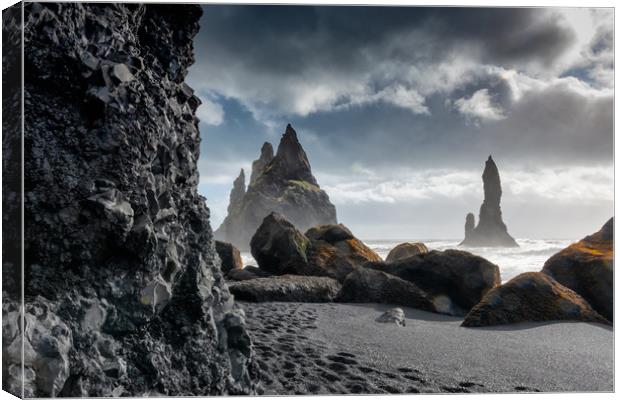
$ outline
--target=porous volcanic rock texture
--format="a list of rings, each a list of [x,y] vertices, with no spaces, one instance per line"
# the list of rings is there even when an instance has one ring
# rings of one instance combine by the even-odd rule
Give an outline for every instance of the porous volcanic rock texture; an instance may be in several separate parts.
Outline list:
[[[26,324],[24,390],[26,397],[80,396],[206,395],[248,393],[253,391],[249,373],[252,351],[242,311],[236,308],[222,276],[215,252],[206,201],[197,194],[199,137],[195,112],[200,102],[183,80],[193,60],[192,40],[198,31],[201,8],[197,5],[28,3],[25,8],[25,258]],[[13,340],[3,342],[3,387],[19,392],[19,355],[15,345],[20,337],[18,299],[8,297],[3,304],[3,329]]]

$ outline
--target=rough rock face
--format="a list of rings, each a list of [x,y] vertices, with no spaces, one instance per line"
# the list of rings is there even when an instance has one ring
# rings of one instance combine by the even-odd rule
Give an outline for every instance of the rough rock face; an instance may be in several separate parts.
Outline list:
[[[380,257],[360,241],[343,225],[322,225],[311,229],[304,235],[281,215],[273,212],[265,218],[251,241],[251,252],[261,269],[277,275],[289,274],[313,276],[327,276],[342,282],[348,274],[368,261],[381,261]]]
[[[241,249],[247,249],[251,239],[264,218],[272,212],[280,213],[297,228],[303,231],[314,226],[324,224],[335,224],[337,221],[335,208],[327,195],[319,186],[312,173],[308,159],[298,140],[294,129],[288,125],[278,147],[276,155],[261,170],[260,166],[270,157],[270,146],[264,145],[259,159],[254,163],[253,172],[259,175],[251,178],[251,182],[240,206],[232,208],[215,234],[218,239],[232,243]]]
[[[589,302],[596,311],[609,320],[613,320],[613,218],[611,218],[599,231],[564,249],[547,260],[543,268],[542,272],[552,277],[560,283],[576,292]]]
[[[183,80],[193,59],[192,40],[197,31],[201,8],[194,5],[51,3],[28,3],[25,7],[25,113],[30,117],[25,132],[25,320],[36,320],[38,332],[28,336],[25,396],[75,396],[207,395],[252,392],[248,369],[252,350],[244,327],[243,312],[236,309],[219,267],[204,199],[197,194],[199,138],[195,111],[200,102]],[[18,298],[5,291],[3,331],[19,338],[15,315]],[[22,343],[17,339],[3,341],[3,370],[15,372],[16,361],[9,349]],[[20,395],[15,373],[3,374],[3,386]]]
[[[487,292],[501,283],[499,267],[483,258],[464,251],[454,250],[432,251],[428,253],[420,254],[393,263],[373,262],[366,263],[364,267],[375,269],[394,275],[400,278],[413,283],[430,296],[437,312],[453,315],[463,315],[479,302]]]
[[[376,270],[364,268],[358,268],[347,276],[343,283],[338,301],[345,302],[381,303],[398,304],[427,311],[433,312],[437,311],[433,304],[431,297],[412,283],[390,274]]]
[[[478,225],[474,229],[475,221],[475,217],[470,213],[466,216],[465,233],[465,239],[459,244],[465,246],[482,246],[505,247],[518,247],[517,243],[508,233],[507,228],[502,219],[500,203],[502,193],[500,177],[497,167],[491,156],[488,157],[482,177],[484,188],[484,200],[480,210]]]
[[[237,300],[243,301],[262,302],[274,301],[283,302],[331,302],[336,298],[340,290],[340,285],[336,280],[326,277],[289,275],[261,278],[230,283],[230,290]]]
[[[428,253],[428,248],[422,243],[413,243],[405,242],[407,243],[402,243],[393,248],[389,253],[386,258],[386,262],[392,262],[396,261],[419,254]]]
[[[228,273],[234,269],[243,269],[243,264],[240,252],[237,248],[232,245],[233,244],[217,241],[215,243],[217,253],[221,261],[221,269],[224,274]]]
[[[465,318],[462,325],[468,327],[476,327],[534,321],[574,320],[588,322],[608,323],[608,321],[596,312],[583,298],[573,291],[563,286],[545,274],[538,272],[527,272],[519,275],[508,282],[488,292],[479,304],[475,306]]]
[[[261,154],[257,160],[253,161],[251,174],[250,181],[250,185],[254,184],[258,178],[263,172],[266,166],[271,162],[274,157],[274,153],[273,148],[271,144],[266,141],[261,148]]]

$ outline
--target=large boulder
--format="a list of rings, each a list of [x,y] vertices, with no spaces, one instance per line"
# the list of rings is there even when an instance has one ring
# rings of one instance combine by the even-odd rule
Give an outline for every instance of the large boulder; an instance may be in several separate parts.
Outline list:
[[[376,303],[397,304],[432,312],[436,312],[436,309],[430,297],[423,291],[414,284],[387,273],[371,269],[361,268],[357,268],[347,276],[343,284],[337,301],[344,302]]]
[[[422,243],[416,243],[407,242],[396,245],[389,253],[386,258],[386,262],[393,262],[419,254],[428,253],[428,248]]]
[[[499,267],[483,258],[464,251],[456,250],[448,250],[444,251],[432,251],[428,253],[419,254],[393,263],[377,262],[370,262],[364,265],[365,267],[379,270],[399,277],[416,285],[430,296],[437,311],[443,313],[454,315],[463,315],[479,302],[488,291],[501,283]]]
[[[589,322],[608,323],[608,321],[594,310],[587,301],[573,291],[563,286],[547,275],[539,272],[527,272],[519,275],[508,282],[492,290],[486,294],[482,301],[473,308],[465,318],[462,325],[468,327],[475,327],[535,321],[547,321],[570,320]]]
[[[224,221],[215,234],[218,239],[232,243],[241,249],[246,249],[254,233],[267,215],[273,212],[281,214],[296,227],[303,231],[320,224],[337,224],[336,210],[325,191],[322,190],[312,172],[308,158],[298,139],[297,133],[289,123],[281,139],[277,151],[274,157],[272,147],[267,143],[263,145],[259,159],[254,162],[249,186],[241,201],[230,208]]]
[[[244,323],[223,278],[215,248],[205,199],[197,193],[200,140],[196,110],[201,102],[184,80],[194,59],[193,44],[203,10],[198,5],[62,3],[30,2],[17,6],[19,22],[23,13],[23,63],[26,67],[20,98],[29,122],[10,139],[23,137],[24,147],[3,146],[3,165],[23,165],[23,183],[16,188],[3,180],[3,204],[23,204],[24,228],[19,223],[2,225],[7,238],[23,238],[24,286],[3,287],[3,332],[8,334],[3,342],[3,386],[22,397],[200,396],[252,393],[250,343],[230,338],[244,337]],[[4,257],[4,253],[20,247],[3,247],[3,273],[21,271],[21,257]],[[18,59],[3,59],[3,81],[14,79],[5,72],[20,69]],[[19,355],[4,345],[25,347],[24,377]],[[15,314],[23,307],[24,328]],[[15,25],[6,21],[3,12],[3,30]],[[19,275],[9,274],[13,283],[20,283]],[[13,213],[15,206],[2,210]]]
[[[276,275],[293,274],[304,275],[308,268],[308,263],[306,252],[311,241],[299,231],[288,221],[281,215],[274,212],[265,217],[262,223],[252,238],[250,243],[252,255],[261,269]]]
[[[339,225],[323,225],[309,229],[305,234],[310,240],[310,245],[307,250],[307,257],[310,268],[309,273],[316,275],[324,275],[332,277],[341,282],[345,279],[347,275],[368,261],[381,261],[381,257],[358,239],[354,237],[350,230],[340,223]]]
[[[272,301],[289,302],[331,302],[336,298],[340,290],[341,286],[336,280],[326,277],[289,275],[253,279],[237,282],[233,282],[229,284],[229,289],[237,300],[255,302],[268,302]]]
[[[611,218],[599,231],[564,249],[547,260],[543,267],[542,272],[552,277],[560,283],[576,292],[589,302],[595,310],[609,320],[613,320],[613,263],[614,259],[613,248],[613,218]]]
[[[219,241],[215,241],[216,251],[221,261],[221,268],[222,272],[226,274],[230,271],[234,269],[243,269],[243,263],[240,252],[236,247],[229,243]]]

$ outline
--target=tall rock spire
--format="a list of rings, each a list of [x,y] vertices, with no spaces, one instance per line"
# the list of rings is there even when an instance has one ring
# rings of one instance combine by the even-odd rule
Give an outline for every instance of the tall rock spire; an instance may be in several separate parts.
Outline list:
[[[233,187],[230,194],[229,200],[229,204],[227,209],[228,213],[229,213],[240,205],[246,192],[245,187],[245,174],[243,169],[241,169],[240,173],[233,183]]]
[[[258,159],[252,163],[252,168],[249,185],[253,184],[263,172],[268,163],[271,162],[274,157],[274,153],[272,145],[268,142],[265,142],[261,148],[261,153]]]
[[[484,199],[480,209],[478,225],[474,228],[475,220],[473,214],[469,213],[466,218],[465,231],[465,238],[460,245],[469,246],[517,247],[518,245],[514,239],[507,233],[507,228],[502,219],[502,214],[500,204],[502,194],[501,183],[498,168],[490,155],[485,164],[485,168],[482,176],[484,191]]]
[[[254,161],[250,184],[241,201],[233,206],[233,197],[231,192],[231,204],[226,218],[215,234],[219,240],[229,242],[241,249],[248,249],[250,240],[265,217],[273,212],[281,214],[298,229],[303,231],[318,225],[337,223],[336,210],[326,193],[321,189],[312,173],[308,158],[298,139],[297,134],[289,123],[283,135],[274,157],[273,149],[268,142],[263,145],[260,158]]]
[[[288,124],[279,144],[276,155],[273,160],[272,167],[267,173],[276,174],[282,179],[304,181],[317,186],[316,178],[312,175],[310,164],[304,150],[298,140],[296,131]]]

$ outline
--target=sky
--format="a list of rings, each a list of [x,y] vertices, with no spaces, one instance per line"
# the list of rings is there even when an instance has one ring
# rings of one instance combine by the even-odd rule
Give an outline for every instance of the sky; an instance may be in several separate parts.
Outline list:
[[[247,175],[265,140],[276,146],[288,122],[293,125],[310,161],[313,173],[336,207],[339,220],[362,239],[462,239],[466,213],[478,214],[483,197],[481,177],[485,161],[491,153],[499,169],[503,187],[502,212],[510,233],[517,238],[551,238],[578,239],[599,229],[613,213],[613,10],[577,8],[462,8],[205,5],[199,33],[194,41],[195,61],[186,80],[203,102],[197,111],[202,140],[199,164],[201,194],[207,198],[213,228],[217,228],[225,216],[233,180],[243,167]]]

